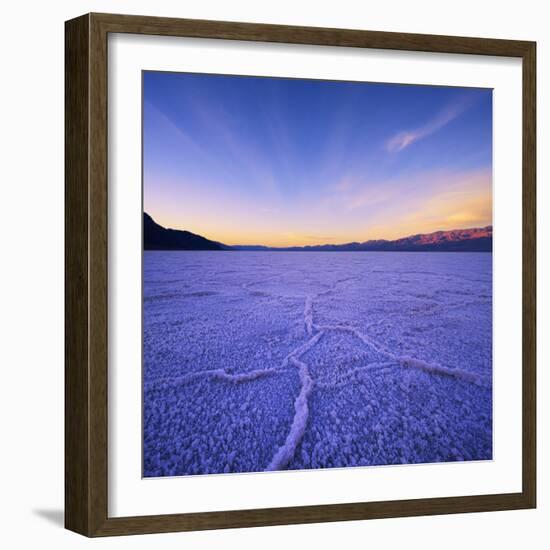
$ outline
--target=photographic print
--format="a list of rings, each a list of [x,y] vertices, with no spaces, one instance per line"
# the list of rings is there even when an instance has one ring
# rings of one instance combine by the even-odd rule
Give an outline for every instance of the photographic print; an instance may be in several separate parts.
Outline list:
[[[156,477],[492,460],[492,379],[492,89],[143,71],[143,477]]]

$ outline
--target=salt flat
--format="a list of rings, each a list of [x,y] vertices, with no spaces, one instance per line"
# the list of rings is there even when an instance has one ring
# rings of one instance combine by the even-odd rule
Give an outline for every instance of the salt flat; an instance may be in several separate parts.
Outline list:
[[[327,252],[151,251],[144,253],[143,340],[144,425],[143,444],[145,477],[158,476],[319,468],[492,459],[492,257],[490,253]]]

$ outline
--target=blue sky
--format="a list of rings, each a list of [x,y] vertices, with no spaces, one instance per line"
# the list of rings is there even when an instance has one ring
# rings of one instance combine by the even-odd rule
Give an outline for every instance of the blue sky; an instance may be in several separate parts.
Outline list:
[[[228,244],[263,244],[279,246],[363,241],[373,238],[393,238],[421,232],[492,224],[491,172],[492,168],[492,90],[482,89],[176,73],[143,72],[144,143],[144,209],[164,226],[185,229]]]

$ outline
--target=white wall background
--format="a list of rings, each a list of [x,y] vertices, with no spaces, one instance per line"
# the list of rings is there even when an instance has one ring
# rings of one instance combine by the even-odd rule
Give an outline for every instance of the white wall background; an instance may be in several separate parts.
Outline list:
[[[458,3],[424,0],[389,0],[385,2],[342,0],[331,2],[284,0],[261,2],[250,0],[178,2],[166,0],[104,0],[49,2],[22,0],[4,5],[2,12],[0,104],[0,218],[3,252],[0,273],[0,357],[3,374],[0,385],[0,480],[0,541],[7,548],[41,547],[64,548],[149,548],[152,544],[160,548],[290,548],[306,543],[317,548],[354,547],[475,549],[490,546],[501,549],[547,547],[550,512],[550,480],[543,463],[550,459],[548,426],[550,407],[543,401],[550,396],[550,377],[543,371],[550,358],[550,346],[542,342],[550,313],[550,301],[542,283],[550,267],[550,252],[543,253],[550,226],[544,219],[550,214],[549,193],[543,186],[549,168],[543,153],[550,147],[550,68],[548,54],[550,47],[545,1],[525,0],[521,2],[464,0]],[[221,531],[90,540],[62,530],[63,484],[63,78],[64,20],[91,11],[212,19],[536,40],[538,44],[539,318],[539,504],[538,510]]]

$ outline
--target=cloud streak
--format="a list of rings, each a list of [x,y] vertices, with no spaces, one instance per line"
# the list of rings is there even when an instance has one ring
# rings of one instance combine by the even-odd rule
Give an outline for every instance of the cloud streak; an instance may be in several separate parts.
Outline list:
[[[434,169],[413,173],[404,172],[389,178],[376,179],[358,178],[354,181],[347,179],[349,183],[345,190],[339,190],[336,186],[328,190],[323,204],[325,217],[335,214],[341,221],[339,227],[345,234],[347,240],[366,240],[370,238],[395,238],[422,232],[426,233],[438,229],[458,229],[480,225],[490,225],[492,221],[492,174],[489,168],[464,170],[446,169]]]
[[[412,144],[437,132],[459,116],[470,106],[471,101],[462,100],[451,104],[446,107],[433,118],[424,125],[412,130],[407,130],[399,132],[389,139],[386,144],[386,149],[390,152],[400,152]]]

